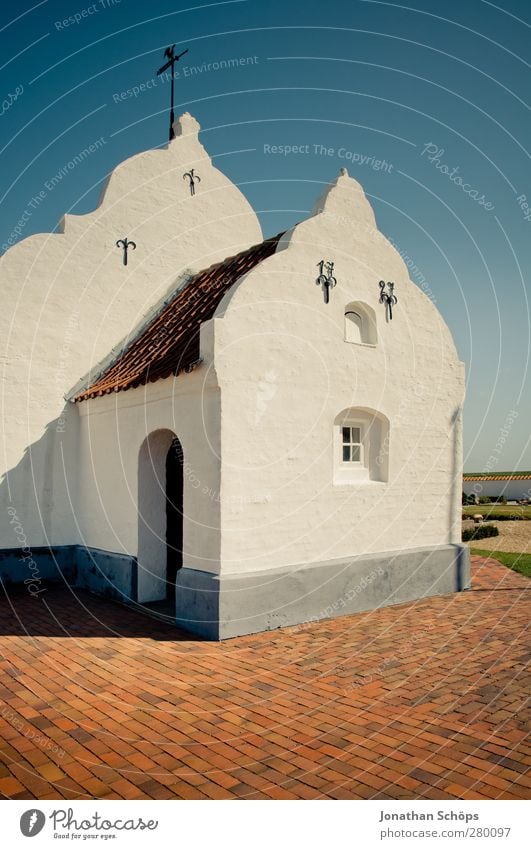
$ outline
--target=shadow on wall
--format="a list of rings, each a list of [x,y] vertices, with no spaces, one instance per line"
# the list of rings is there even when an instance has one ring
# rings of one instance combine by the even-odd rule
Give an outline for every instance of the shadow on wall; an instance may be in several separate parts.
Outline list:
[[[124,601],[136,601],[136,559],[128,555],[113,554],[83,544],[75,513],[80,482],[78,471],[79,419],[76,407],[67,402],[60,415],[48,424],[41,438],[26,448],[18,464],[5,474],[0,484],[0,578],[5,589],[21,583],[34,598],[42,597],[50,584],[59,583],[86,589]]]
[[[175,622],[149,617],[130,608],[119,609],[114,601],[108,601],[101,596],[128,604],[137,600],[137,563],[135,557],[108,552],[82,544],[81,533],[76,521],[75,506],[82,481],[78,474],[79,419],[77,408],[68,402],[59,416],[48,424],[41,438],[26,448],[21,459],[3,478],[0,485],[0,633],[20,636],[125,637],[146,637],[157,640],[198,640],[177,629]],[[163,463],[174,435],[169,430],[154,435]],[[155,445],[150,444],[152,458]],[[159,495],[165,500],[165,491]]]
[[[52,542],[63,544],[78,542],[71,505],[76,496],[76,487],[72,478],[65,478],[65,471],[68,467],[67,461],[78,442],[79,423],[77,412],[69,403],[65,405],[59,416],[47,424],[44,432],[39,439],[26,447],[20,461],[5,473],[0,484],[0,549],[48,546]],[[4,440],[9,441],[9,434],[4,434]],[[63,469],[63,457],[66,463]]]

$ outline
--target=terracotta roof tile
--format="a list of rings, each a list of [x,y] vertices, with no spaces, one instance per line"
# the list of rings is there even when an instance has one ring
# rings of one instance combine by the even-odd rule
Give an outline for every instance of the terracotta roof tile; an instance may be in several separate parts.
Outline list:
[[[225,293],[245,274],[274,253],[282,233],[239,253],[196,274],[171,300],[133,341],[105,370],[94,383],[75,396],[74,400],[79,401],[131,388],[171,376],[192,368],[200,358],[199,342],[200,326],[204,322],[212,318]]]

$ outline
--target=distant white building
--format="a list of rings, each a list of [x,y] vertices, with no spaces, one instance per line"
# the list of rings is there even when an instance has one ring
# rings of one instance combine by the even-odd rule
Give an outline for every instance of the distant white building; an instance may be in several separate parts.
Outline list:
[[[214,166],[199,141],[197,121],[184,114],[167,149],[138,154],[114,170],[97,210],[82,216],[66,215],[62,234],[32,235],[2,257],[3,459],[0,572],[5,582],[30,580],[36,596],[56,577],[142,605],[168,599],[176,622],[215,640],[467,588],[469,581],[467,550],[461,544],[461,501],[463,369],[447,326],[431,301],[410,280],[402,258],[378,230],[371,207],[359,184],[344,172],[324,192],[311,216],[290,230],[264,242],[257,217],[239,190]],[[397,284],[393,319],[381,297],[380,280]],[[201,179],[192,195],[187,175],[192,168]],[[125,240],[133,241],[126,266],[122,260]]]
[[[463,474],[463,491],[466,495],[470,495],[495,497],[504,496],[509,500],[531,499],[531,473],[512,472],[498,474],[494,473],[480,474],[467,473]]]

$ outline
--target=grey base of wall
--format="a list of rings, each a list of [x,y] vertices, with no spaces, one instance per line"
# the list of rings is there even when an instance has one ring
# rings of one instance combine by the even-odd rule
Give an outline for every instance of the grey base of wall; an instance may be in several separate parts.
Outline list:
[[[130,556],[77,545],[60,546],[25,549],[0,549],[0,579],[4,586],[19,584],[25,584],[29,592],[36,595],[45,591],[47,584],[58,582],[88,590],[98,594],[128,602],[136,600],[137,568],[136,558]]]
[[[467,547],[459,545],[438,546],[367,555],[343,560],[301,565],[250,573],[225,576],[184,568],[178,572],[176,591],[176,620],[181,627],[213,640],[218,640],[365,611],[435,595],[445,595],[470,588],[469,553]]]
[[[178,572],[176,586],[176,624],[207,639],[218,640],[364,611],[434,595],[442,595],[468,589],[470,585],[469,551],[464,545],[446,545],[375,554],[347,559],[279,568],[251,573],[222,576],[185,567]],[[62,582],[128,603],[137,599],[137,565],[135,557],[74,545],[26,550],[18,549],[0,549],[0,578],[4,585],[26,584],[28,591],[35,595],[45,590],[47,583]]]
[[[0,549],[0,578],[4,586],[24,584],[32,595],[38,595],[46,590],[48,584],[60,581],[70,584],[74,582],[76,574],[75,546],[61,546],[57,547],[44,547],[20,549]]]

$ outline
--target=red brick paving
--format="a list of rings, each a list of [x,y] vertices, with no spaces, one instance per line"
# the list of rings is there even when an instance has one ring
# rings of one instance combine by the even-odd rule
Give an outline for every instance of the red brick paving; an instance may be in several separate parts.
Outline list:
[[[433,598],[368,613],[216,643],[193,639],[169,626],[92,595],[51,587],[37,599],[18,588],[0,603],[0,642],[2,675],[0,687],[0,794],[7,798],[74,799],[78,798],[299,799],[436,799],[529,798],[531,746],[526,731],[525,664],[530,582],[492,560],[473,559],[473,591],[447,597]]]

